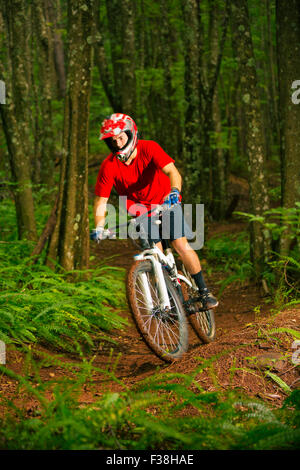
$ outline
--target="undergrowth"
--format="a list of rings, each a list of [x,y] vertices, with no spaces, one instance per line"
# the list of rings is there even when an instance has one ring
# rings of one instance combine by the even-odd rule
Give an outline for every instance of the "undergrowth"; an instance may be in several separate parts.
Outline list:
[[[300,203],[296,203],[296,207],[291,209],[280,208],[267,211],[263,217],[255,217],[250,214],[236,213],[249,219],[259,221],[268,232],[270,239],[270,246],[278,243],[280,235],[286,230],[290,230],[290,238],[294,244],[288,257],[272,250],[267,253],[267,259],[265,270],[262,275],[265,291],[271,295],[271,300],[279,308],[300,304],[300,233],[299,229]],[[208,260],[208,271],[222,272],[226,276],[216,283],[220,285],[218,296],[220,297],[227,286],[232,283],[244,284],[255,279],[255,275],[250,257],[250,249],[249,234],[246,230],[238,233],[226,233],[212,237],[206,242],[204,252]]]
[[[105,333],[115,328],[123,328],[126,322],[118,313],[125,305],[124,270],[105,266],[101,266],[88,272],[77,272],[78,281],[74,282],[68,281],[67,273],[56,273],[46,266],[39,264],[31,265],[29,255],[31,246],[26,242],[0,242],[0,339],[8,344],[13,343],[21,344],[25,342],[39,343],[61,349],[65,351],[76,352],[77,343],[84,345],[88,348],[92,346],[95,339],[111,340]],[[89,279],[85,280],[85,274],[89,274]]]
[[[45,357],[34,370],[30,380],[15,374],[1,365],[0,372],[19,382],[15,397],[8,399],[1,397],[0,406],[4,405],[7,412],[3,417],[0,429],[0,449],[51,450],[79,450],[108,449],[137,450],[150,449],[173,450],[225,450],[242,449],[247,450],[272,449],[296,449],[300,444],[300,391],[297,390],[290,394],[280,409],[272,409],[261,401],[251,399],[235,391],[219,392],[209,392],[202,389],[192,376],[181,374],[157,374],[137,384],[134,389],[127,389],[124,385],[118,393],[102,393],[99,399],[90,404],[78,403],[83,387],[97,387],[93,377],[99,369],[95,368],[90,361],[83,360],[80,364],[60,364],[66,368],[64,379],[52,379],[46,383],[40,380],[39,370],[42,365],[46,365],[47,360]],[[26,407],[17,404],[20,393],[32,402],[30,413]],[[103,372],[110,381],[117,380],[109,370]],[[52,400],[48,399],[50,389],[52,393]],[[76,370],[76,375],[69,373]],[[30,364],[34,361],[30,356]]]
[[[233,390],[210,392],[205,390],[194,380],[195,374],[157,374],[129,389],[114,375],[118,364],[108,361],[105,369],[101,370],[93,365],[93,357],[87,360],[85,355],[98,340],[112,341],[108,331],[124,327],[126,322],[118,313],[125,305],[125,274],[123,270],[102,265],[88,272],[78,272],[77,281],[69,283],[67,273],[56,273],[39,262],[33,265],[30,261],[31,243],[16,240],[15,217],[11,211],[12,205],[6,202],[0,209],[0,216],[5,214],[6,224],[0,228],[0,339],[25,355],[23,372],[17,374],[7,367],[0,365],[0,378],[12,381],[16,386],[14,394],[0,394],[0,449],[19,450],[141,449],[195,450],[248,449],[297,449],[300,444],[300,392],[287,390],[287,397],[281,409],[273,409],[261,401],[252,399]],[[248,234],[243,233],[230,237],[226,235],[207,241],[207,247],[210,260],[228,275],[225,282],[244,281],[251,275]],[[106,392],[96,379],[100,373],[109,382],[118,381],[119,393]],[[58,367],[62,372],[61,377],[42,379],[46,367]],[[32,347],[32,343],[44,345],[60,352],[60,356],[50,355]],[[84,403],[81,398],[83,390],[89,390],[95,399],[94,403]],[[65,361],[65,352],[75,353],[80,362]],[[223,283],[221,289],[227,286]]]
[[[206,241],[205,248],[205,252],[209,263],[209,267],[213,267],[214,271],[225,273],[226,277],[222,281],[218,281],[220,288],[218,294],[220,297],[226,287],[233,282],[243,283],[249,281],[253,274],[253,267],[250,260],[249,237],[248,232],[242,232],[235,234],[231,234],[227,233],[215,236]]]

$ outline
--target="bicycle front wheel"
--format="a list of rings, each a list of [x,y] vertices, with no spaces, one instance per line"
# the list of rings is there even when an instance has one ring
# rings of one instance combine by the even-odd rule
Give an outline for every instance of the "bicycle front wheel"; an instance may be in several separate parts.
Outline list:
[[[157,281],[153,271],[151,262],[147,260],[134,262],[129,272],[127,282],[127,294],[129,303],[136,325],[148,347],[159,357],[168,363],[181,358],[188,348],[188,326],[183,306],[168,274],[164,272],[164,278],[165,280],[171,307],[169,310],[163,309],[159,298]]]

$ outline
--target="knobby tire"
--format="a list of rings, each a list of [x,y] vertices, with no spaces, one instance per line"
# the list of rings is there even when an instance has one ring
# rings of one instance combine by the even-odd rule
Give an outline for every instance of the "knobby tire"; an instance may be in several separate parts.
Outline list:
[[[139,287],[139,275],[146,272],[150,287],[155,301],[155,281],[151,263],[148,259],[134,262],[128,274],[127,283],[127,295],[128,301],[135,323],[145,342],[152,351],[160,358],[167,362],[170,362],[181,359],[183,355],[188,349],[188,324],[183,306],[174,286],[168,274],[164,271],[164,276],[172,308],[170,314],[165,314],[162,320],[158,315],[151,313],[141,300],[142,296]],[[169,344],[167,345],[160,343],[164,343],[164,333]],[[163,330],[162,334],[158,333],[159,330]]]
[[[209,309],[204,312],[197,310],[202,308],[202,304],[199,302],[193,304],[195,311],[196,312],[192,313],[186,312],[188,319],[194,330],[197,335],[202,342],[206,344],[211,342],[215,340],[216,332],[215,318],[213,309]],[[188,301],[196,295],[192,291],[189,285],[182,281],[181,282],[181,286],[184,300]],[[179,272],[189,279],[194,286],[194,281],[190,275],[185,270]]]

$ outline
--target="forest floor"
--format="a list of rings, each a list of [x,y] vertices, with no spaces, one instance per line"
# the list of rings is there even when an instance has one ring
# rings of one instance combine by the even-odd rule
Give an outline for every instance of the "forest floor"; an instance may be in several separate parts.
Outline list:
[[[216,327],[216,340],[209,344],[202,344],[190,328],[189,350],[181,360],[170,364],[165,363],[151,352],[143,341],[133,322],[129,308],[118,313],[128,319],[128,325],[124,330],[111,333],[111,337],[116,340],[117,344],[102,343],[91,353],[94,357],[93,365],[105,371],[113,370],[119,382],[109,379],[106,373],[93,373],[93,386],[84,385],[80,399],[81,404],[93,403],[106,391],[116,392],[134,387],[138,382],[155,374],[166,373],[193,374],[204,360],[212,359],[208,366],[200,370],[195,379],[204,390],[213,391],[224,391],[228,389],[237,389],[252,397],[258,397],[276,407],[281,406],[286,396],[284,389],[273,377],[266,375],[267,370],[286,383],[291,389],[300,387],[299,367],[295,366],[291,359],[294,351],[292,347],[293,340],[291,336],[282,332],[271,332],[276,328],[291,328],[299,331],[300,319],[300,310],[298,306],[278,311],[271,302],[266,302],[267,298],[262,290],[254,284],[231,283],[223,290],[219,305],[215,311]],[[107,264],[128,269],[132,262],[132,257],[137,251],[129,240],[107,240],[90,248],[96,260],[108,259]],[[17,373],[24,374],[24,355],[17,349],[7,348],[7,367]],[[0,390],[8,398],[16,398],[17,381],[2,374],[0,378]],[[58,379],[67,373],[63,367],[47,366],[40,369],[39,373],[42,381]],[[206,276],[208,284],[216,295],[218,291],[217,283],[225,275],[211,271],[211,276]],[[225,233],[240,229],[237,223],[220,225],[210,227],[213,232]],[[24,397],[20,396],[17,400],[26,407],[29,416],[38,405],[33,398],[24,404]],[[78,358],[63,354],[63,361],[77,362]],[[54,351],[39,348],[51,355]],[[205,260],[202,267],[205,273]]]

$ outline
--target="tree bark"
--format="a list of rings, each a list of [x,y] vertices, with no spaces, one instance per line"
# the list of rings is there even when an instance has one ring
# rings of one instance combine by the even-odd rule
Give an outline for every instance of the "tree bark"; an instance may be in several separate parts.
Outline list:
[[[269,209],[269,203],[267,189],[267,184],[265,178],[265,166],[264,162],[265,156],[264,139],[263,135],[264,127],[257,88],[257,80],[252,41],[249,20],[248,8],[246,0],[231,0],[231,7],[232,34],[237,54],[238,67],[241,80],[241,91],[245,116],[245,133],[248,159],[250,192],[250,200],[251,212],[256,216],[261,216],[265,210]],[[264,270],[268,249],[269,240],[260,223],[256,221],[251,223],[251,257],[254,268],[255,275],[259,278]]]
[[[30,262],[34,265],[37,261],[44,248],[44,247],[51,236],[54,230],[57,218],[57,214],[58,196],[57,196],[53,207],[50,215],[45,226],[41,235],[34,249],[31,254],[31,258],[32,258]]]
[[[40,183],[45,185],[47,189],[52,189],[54,182],[54,163],[55,146],[54,133],[52,123],[52,100],[54,95],[55,83],[54,52],[53,41],[49,25],[48,12],[43,4],[37,0],[32,0],[35,35],[36,40],[35,45],[37,56],[38,71],[39,77],[38,84],[39,98],[38,96],[39,114],[39,144],[40,150],[39,154],[40,162],[39,166],[40,170]]]
[[[199,10],[199,3],[195,0],[187,0],[183,7],[183,17],[186,28],[186,33],[184,37],[185,82],[185,95],[186,107],[184,129],[184,141],[183,145],[185,165],[187,175],[186,180],[186,188],[184,185],[184,189],[189,195],[189,200],[194,199],[190,202],[200,202],[199,193],[201,194],[201,190],[203,175],[200,170],[203,168],[202,162],[201,145],[201,133],[202,125],[200,111],[200,55]],[[190,198],[193,193],[194,198]],[[197,186],[198,190],[194,191]]]
[[[219,102],[219,98],[218,87],[216,86],[213,96],[212,105],[212,127],[213,135],[211,138],[211,146],[214,146],[211,150],[212,157],[210,167],[210,183],[212,198],[212,211],[214,218],[218,220],[224,218],[227,205],[227,197],[226,190],[227,188],[225,170],[226,165],[224,152],[222,148],[222,135],[221,112]],[[210,20],[209,29],[209,41],[211,45],[210,56],[210,64],[212,71],[216,70],[218,63],[218,59],[220,51],[220,36],[219,32],[221,13],[218,3],[209,5]]]
[[[122,26],[124,18],[124,12],[121,3],[117,0],[106,0],[106,8],[108,23],[108,30],[110,41],[110,58],[112,65],[112,72],[114,95],[114,105],[116,108],[112,111],[117,112],[122,112],[122,75],[123,71],[122,54],[122,40],[123,42],[122,33],[123,29]]]
[[[104,90],[109,103],[113,110],[117,110],[120,109],[120,102],[115,89],[113,76],[109,68],[108,61],[105,50],[103,36],[104,38],[104,34],[102,30],[102,25],[99,17],[100,13],[100,0],[95,0],[95,4],[94,23],[94,29],[93,33],[94,37],[94,62],[97,67],[99,72],[99,76]]]
[[[122,46],[122,79],[121,90],[122,112],[135,118],[136,110],[136,83],[135,76],[136,64],[135,41],[135,0],[122,0],[121,4],[122,4],[123,17],[127,19],[123,23]]]
[[[69,5],[68,16],[68,71],[67,90],[65,102],[63,150],[61,170],[58,207],[57,222],[50,241],[47,258],[47,265],[57,262],[65,269],[69,271],[76,269],[84,269],[88,267],[89,253],[88,188],[88,135],[89,105],[91,82],[92,50],[92,34],[94,5],[92,0],[76,0]]]
[[[279,87],[279,100],[281,149],[282,189],[281,193],[282,197],[282,205],[286,208],[291,208],[295,207],[295,203],[300,201],[300,105],[293,102],[292,96],[293,92],[292,85],[295,80],[300,80],[300,9],[298,0],[290,0],[288,7],[283,0],[277,0],[276,5],[277,39],[278,63]],[[289,227],[283,234],[280,243],[280,252],[284,255],[288,255],[292,241]]]
[[[1,116],[8,149],[10,167],[14,185],[13,191],[15,200],[19,239],[25,238],[36,241],[37,237],[32,190],[30,164],[33,152],[32,144],[30,139],[31,129],[31,117],[30,112],[31,98],[30,94],[31,66],[28,50],[28,38],[31,32],[28,17],[28,9],[27,2],[23,0],[13,0],[8,4],[5,0],[1,0],[0,4],[4,22],[7,54],[7,59],[5,69],[3,63],[0,63],[0,73],[6,84],[7,96],[6,105],[0,105]]]
[[[52,26],[52,35],[53,47],[54,61],[57,79],[58,87],[58,94],[59,98],[63,98],[65,96],[66,88],[66,75],[65,60],[64,45],[62,39],[61,34],[59,30],[61,21],[61,15],[60,0],[46,0],[46,9],[49,20]]]

